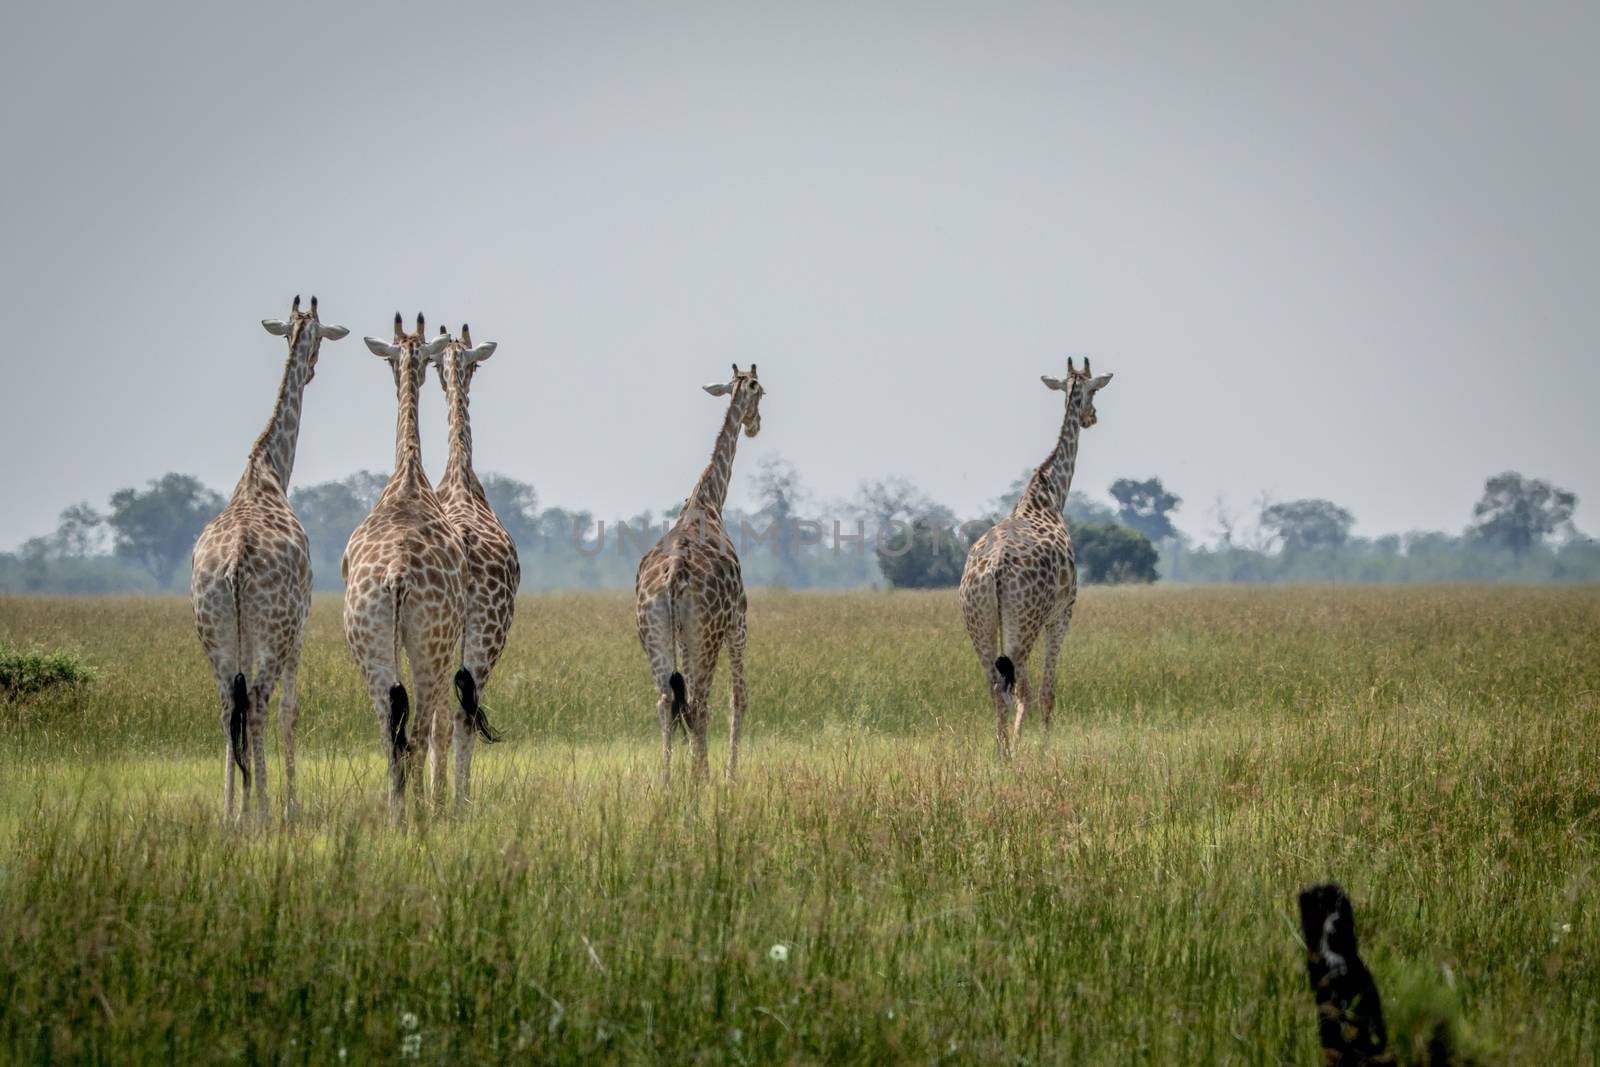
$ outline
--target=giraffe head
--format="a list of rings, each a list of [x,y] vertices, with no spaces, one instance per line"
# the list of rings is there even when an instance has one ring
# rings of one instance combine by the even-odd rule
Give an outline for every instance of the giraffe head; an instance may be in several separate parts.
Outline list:
[[[291,306],[291,314],[288,320],[264,319],[261,324],[272,335],[288,337],[291,357],[302,361],[305,371],[305,381],[309,382],[313,377],[321,340],[339,340],[348,334],[348,329],[342,326],[321,323],[318,317],[318,303],[316,295],[311,298],[309,311],[301,312],[300,297],[296,294]]]
[[[402,316],[396,311],[393,343],[386,343],[376,337],[366,336],[364,341],[373,353],[389,362],[398,389],[403,381],[402,372],[410,370],[411,380],[418,389],[424,381],[427,364],[449,341],[448,337],[440,337],[431,342],[425,340],[425,323],[423,314],[418,312],[415,333],[408,334],[404,331]]]
[[[1061,379],[1041,375],[1041,380],[1049,389],[1066,391],[1069,410],[1074,403],[1078,404],[1080,426],[1085,429],[1097,423],[1097,414],[1094,405],[1094,398],[1097,392],[1108,384],[1112,378],[1111,374],[1096,377],[1092,375],[1089,361],[1086,356],[1081,372],[1074,367],[1073,360],[1069,357],[1067,378]]]
[[[754,438],[760,431],[759,404],[764,391],[757,378],[757,368],[753,362],[748,372],[741,372],[735,362],[732,366],[733,376],[727,383],[713,383],[703,386],[704,390],[712,396],[732,395],[731,407],[742,407],[740,416],[746,437]]]
[[[441,326],[438,339],[446,343],[432,357],[439,374],[441,386],[448,395],[454,390],[466,395],[478,365],[489,358],[497,348],[497,342],[486,342],[477,346],[473,345],[468,324],[463,323],[459,338],[450,337],[445,327]]]

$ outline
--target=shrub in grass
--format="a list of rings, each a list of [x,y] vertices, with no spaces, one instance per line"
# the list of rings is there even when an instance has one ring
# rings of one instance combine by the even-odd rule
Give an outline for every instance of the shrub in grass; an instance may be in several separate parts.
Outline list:
[[[92,671],[76,653],[65,651],[22,650],[0,644],[0,697],[16,699],[53,691],[78,688],[92,679]]]

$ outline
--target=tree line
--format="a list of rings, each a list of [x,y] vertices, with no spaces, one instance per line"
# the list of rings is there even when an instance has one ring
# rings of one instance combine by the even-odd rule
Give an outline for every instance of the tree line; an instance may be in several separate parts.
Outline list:
[[[1217,537],[1202,544],[1180,532],[1173,519],[1184,502],[1157,477],[1117,479],[1104,502],[1074,491],[1065,505],[1082,580],[1089,583],[1190,582],[1600,581],[1600,547],[1572,526],[1576,495],[1542,480],[1508,472],[1490,477],[1462,532],[1424,531],[1367,538],[1354,535],[1355,516],[1328,500],[1261,501],[1249,524],[1221,512]],[[792,465],[773,456],[757,467],[751,484],[753,508],[728,508],[724,522],[739,548],[747,585],[799,588],[936,588],[956,585],[972,540],[1013,507],[1032,473],[1025,470],[982,514],[964,519],[902,477],[865,483],[849,501],[816,500]],[[0,556],[0,593],[80,594],[179,591],[187,588],[189,555],[201,529],[227,503],[222,495],[189,475],[172,473],[111,495],[103,511],[84,501],[63,510],[56,529]],[[606,521],[585,510],[543,506],[534,486],[503,474],[487,474],[482,480],[488,498],[520,549],[524,590],[631,588],[638,559],[676,516],[678,505]],[[289,499],[307,529],[317,589],[340,590],[340,559],[350,533],[372,507],[388,479],[384,472],[360,471],[345,478],[294,488]]]

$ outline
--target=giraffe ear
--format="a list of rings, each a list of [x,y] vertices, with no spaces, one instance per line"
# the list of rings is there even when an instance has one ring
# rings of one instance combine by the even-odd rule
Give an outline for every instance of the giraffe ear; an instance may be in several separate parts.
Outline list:
[[[485,343],[470,349],[463,353],[463,360],[469,364],[480,362],[486,360],[493,354],[497,347],[497,342],[485,342]]]
[[[285,321],[278,319],[264,319],[262,322],[263,327],[270,333],[276,336],[286,336],[289,331],[289,325]]]
[[[440,352],[448,346],[451,340],[447,336],[436,338],[422,347],[422,356],[426,359],[431,360]]]
[[[1091,379],[1087,384],[1087,389],[1091,392],[1097,391],[1102,388],[1110,382],[1113,376],[1111,373]]]
[[[1041,375],[1041,380],[1049,389],[1056,390],[1063,390],[1067,388],[1067,383],[1060,379],[1048,376]]]
[[[719,397],[725,395],[731,391],[731,386],[725,383],[713,383],[704,385],[703,388],[706,392],[715,397]]]
[[[398,357],[401,350],[396,346],[387,343],[375,337],[367,336],[363,340],[371,352],[381,358],[392,360]]]
[[[349,329],[340,325],[329,324],[317,326],[320,339],[330,341],[337,341],[348,335]]]

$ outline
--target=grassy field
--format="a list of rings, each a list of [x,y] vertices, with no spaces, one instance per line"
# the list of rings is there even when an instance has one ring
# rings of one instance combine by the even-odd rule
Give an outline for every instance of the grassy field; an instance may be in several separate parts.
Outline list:
[[[95,675],[73,694],[0,701],[0,1061],[863,1063],[1316,1063],[1314,1018],[1297,931],[1295,892],[1303,883],[1336,877],[1356,899],[1365,952],[1402,1038],[1444,1017],[1491,1063],[1600,1063],[1600,590],[1416,589],[1088,590],[1067,645],[1054,735],[1028,731],[1013,765],[995,763],[988,702],[952,594],[755,595],[751,602],[750,707],[739,781],[660,788],[653,702],[625,596],[524,598],[510,649],[485,698],[508,743],[479,751],[476,811],[399,831],[387,827],[378,731],[339,633],[337,600],[319,600],[302,672],[301,817],[291,826],[242,833],[219,825],[222,746],[212,685],[183,601],[0,600],[0,644],[80,651]],[[725,755],[726,677],[714,704],[713,765]]]

